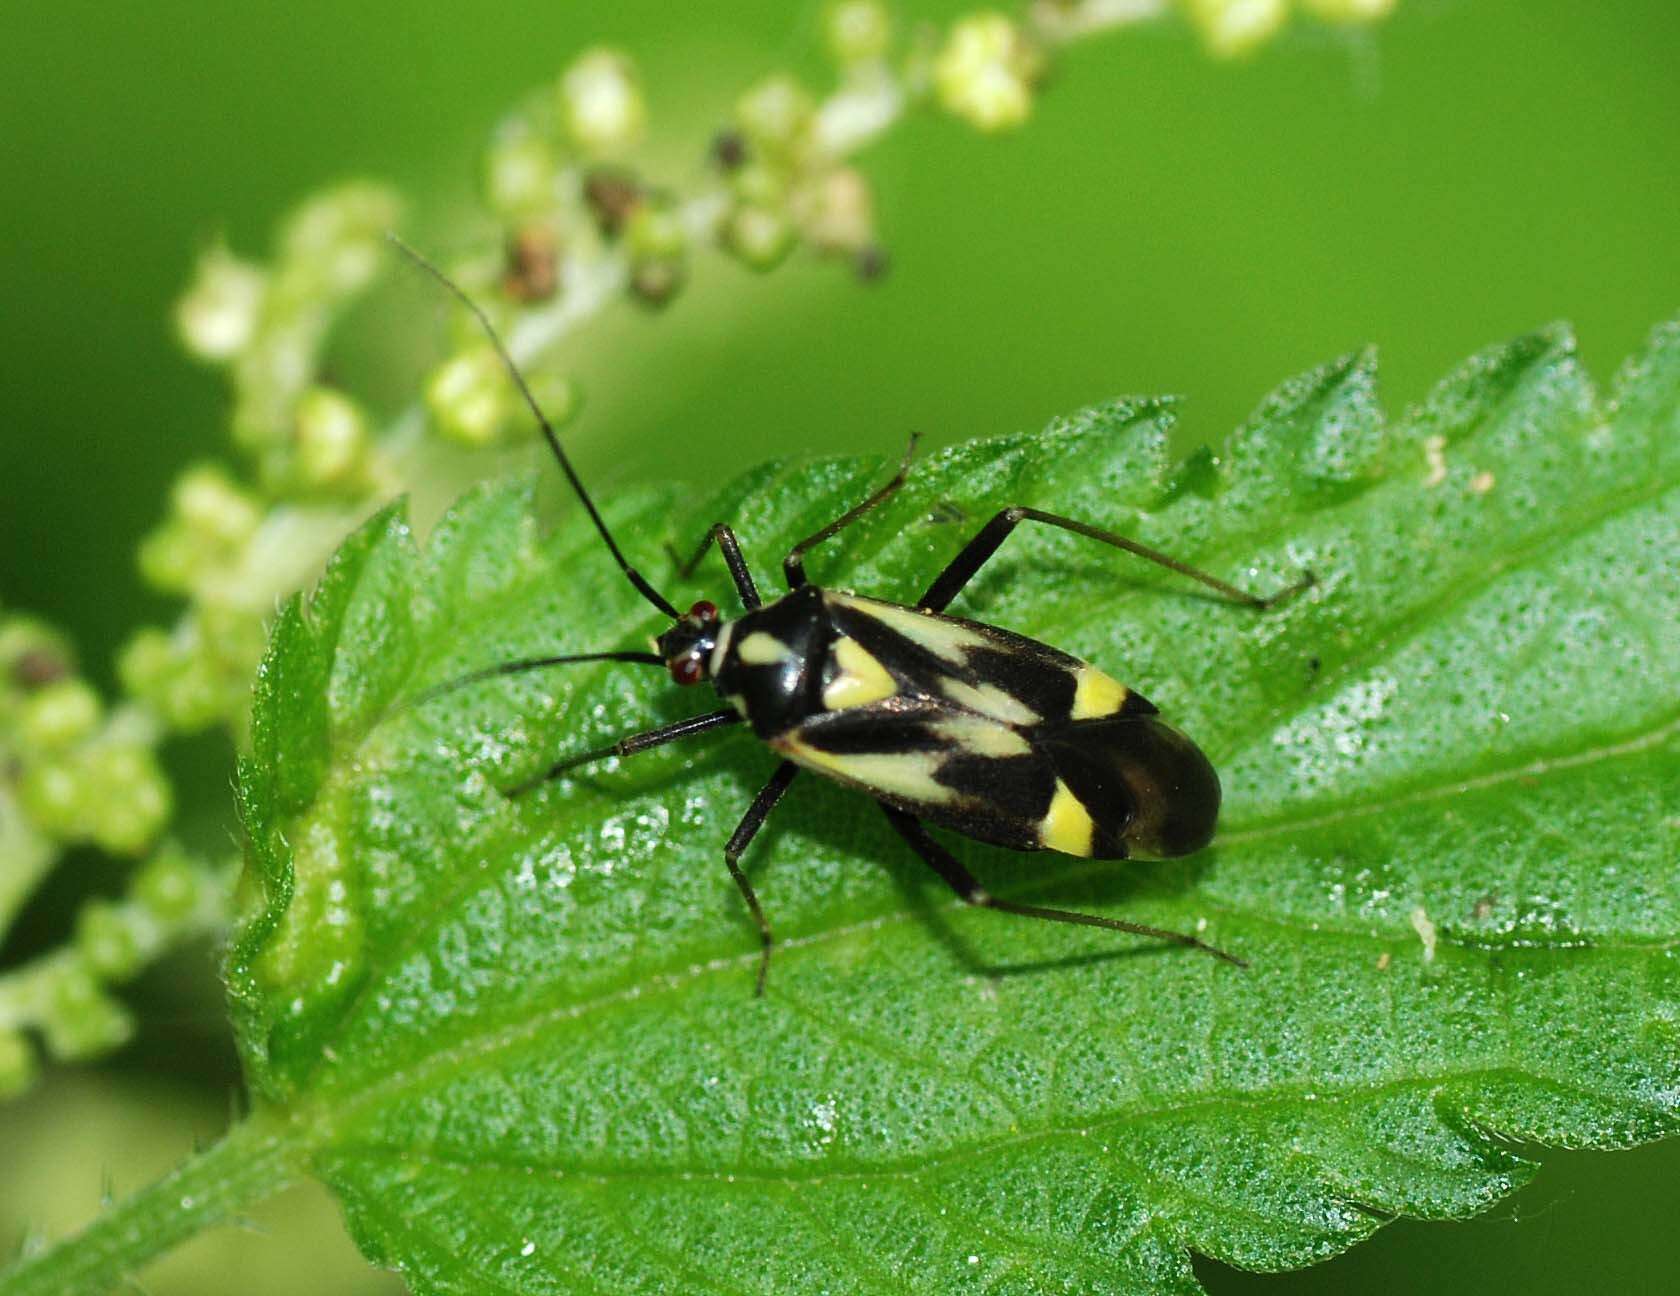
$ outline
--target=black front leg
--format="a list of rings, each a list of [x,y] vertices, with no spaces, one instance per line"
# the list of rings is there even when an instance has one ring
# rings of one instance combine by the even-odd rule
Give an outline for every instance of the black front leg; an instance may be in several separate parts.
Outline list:
[[[678,562],[679,575],[685,580],[690,577],[710,547],[715,543],[722,554],[743,606],[749,611],[762,606],[762,601],[733,531],[728,524],[720,522],[712,526],[693,555],[685,562]],[[667,550],[674,562],[678,561],[677,552],[668,543]]]
[[[691,717],[659,728],[630,735],[611,744],[567,757],[558,761],[542,774],[507,791],[507,796],[518,796],[577,767],[607,758],[629,756],[648,749],[684,739],[741,720],[740,714],[733,707],[695,717]]]
[[[833,536],[877,507],[899,490],[905,484],[920,434],[912,434],[895,476],[866,499],[794,546],[783,560],[784,575],[789,590],[800,588],[807,583],[803,562],[805,554],[812,548]]]
[[[1239,967],[1248,967],[1244,960],[1203,942],[1194,936],[1126,921],[1072,911],[1029,905],[997,898],[989,894],[963,865],[931,836],[923,825],[911,815],[882,804],[887,819],[918,855],[969,905],[1043,920],[1102,928],[1177,943],[1202,951]]]
[[[773,935],[752,885],[739,865],[738,861],[781,798],[798,772],[798,767],[789,761],[783,761],[757,795],[738,826],[727,842],[724,852],[725,862],[761,933],[761,956],[755,987],[755,997],[762,997],[765,991],[773,941]]]

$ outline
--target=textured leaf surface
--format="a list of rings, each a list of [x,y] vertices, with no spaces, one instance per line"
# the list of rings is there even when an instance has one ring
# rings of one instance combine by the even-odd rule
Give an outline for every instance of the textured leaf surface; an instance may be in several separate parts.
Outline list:
[[[1107,934],[963,910],[907,853],[866,800],[803,777],[748,862],[781,941],[767,1000],[750,997],[757,941],[719,859],[722,843],[774,760],[741,732],[648,754],[509,801],[498,793],[566,752],[711,705],[656,673],[590,666],[489,682],[415,707],[396,705],[431,684],[511,656],[642,644],[656,628],[578,517],[542,539],[522,486],[475,493],[418,549],[394,510],[349,542],[310,603],[285,610],[264,671],[241,793],[252,840],[247,917],[229,972],[248,1070],[263,1101],[291,1112],[366,1252],[426,1293],[1194,1292],[1191,1251],[1262,1269],[1299,1266],[1348,1246],[1396,1214],[1449,1218],[1478,1211],[1533,1172],[1532,1145],[1622,1147],[1680,1127],[1680,331],[1669,327],[1601,402],[1560,330],[1479,355],[1402,420],[1384,420],[1369,357],[1350,358],[1286,384],[1217,455],[1169,459],[1170,402],[1121,402],[1058,422],[1042,434],[961,445],[924,461],[899,499],[810,559],[819,582],[911,599],[993,508],[1027,502],[1121,529],[1259,590],[1311,568],[1317,588],[1266,616],[1207,600],[1171,576],[1066,535],[1019,533],[953,608],[1077,651],[1144,692],[1209,751],[1227,786],[1216,846],[1176,865],[1114,865],[959,847],[993,890],[1205,933],[1253,962],[1249,971]],[[770,465],[696,509],[679,491],[635,493],[607,510],[620,536],[678,600],[728,588],[713,565],[682,590],[654,555],[729,517],[766,585],[782,550],[882,479],[879,461]]]

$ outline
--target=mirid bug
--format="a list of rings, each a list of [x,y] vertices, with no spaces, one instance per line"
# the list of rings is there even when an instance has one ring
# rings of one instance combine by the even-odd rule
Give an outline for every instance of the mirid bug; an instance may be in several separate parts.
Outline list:
[[[589,763],[623,757],[743,722],[781,759],[723,848],[724,862],[762,935],[755,994],[765,992],[773,932],[739,859],[800,772],[808,769],[874,799],[897,834],[968,904],[1032,918],[1095,927],[1176,942],[1244,967],[1242,960],[1191,935],[1104,916],[1021,903],[994,896],[927,830],[929,824],[1002,847],[1099,859],[1172,858],[1199,850],[1211,840],[1221,800],[1218,776],[1196,744],[1160,719],[1156,706],[1087,662],[1006,629],[945,615],[945,610],[1019,524],[1029,521],[1081,535],[1184,575],[1247,608],[1266,609],[1310,584],[1311,576],[1269,597],[1256,596],[1131,539],[1069,518],[1018,505],[998,512],[958,552],[912,607],[819,587],[806,577],[805,555],[886,501],[906,481],[916,439],[890,482],[788,551],[782,563],[787,593],[764,600],[728,523],[714,523],[683,570],[687,576],[715,545],[723,558],[743,611],[730,619],[708,600],[681,612],[626,560],[517,367],[482,309],[435,266],[392,235],[393,241],[459,299],[478,319],[538,423],[555,459],[622,572],[637,592],[672,622],[651,652],[620,650],[525,659],[498,664],[429,691],[421,697],[493,677],[569,663],[608,661],[662,667],[680,687],[710,681],[727,706],[560,759],[537,778],[510,790],[514,796]]]

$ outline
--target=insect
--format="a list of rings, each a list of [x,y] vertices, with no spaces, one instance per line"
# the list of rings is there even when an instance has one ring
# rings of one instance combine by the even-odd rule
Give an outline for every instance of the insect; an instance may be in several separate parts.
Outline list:
[[[1243,960],[1187,934],[1104,916],[1023,903],[991,895],[958,859],[929,833],[928,824],[1017,851],[1051,851],[1085,858],[1178,857],[1201,849],[1212,837],[1220,801],[1220,781],[1206,757],[1189,739],[1160,719],[1156,706],[1089,663],[1009,630],[948,615],[946,609],[1020,524],[1028,522],[1072,532],[1190,577],[1236,604],[1264,610],[1311,584],[1311,575],[1269,597],[1256,596],[1131,539],[1073,519],[1019,505],[994,515],[949,562],[913,606],[820,587],[808,579],[805,556],[889,499],[907,480],[915,439],[890,482],[789,550],[782,564],[787,593],[763,598],[728,523],[714,523],[683,570],[687,576],[714,546],[721,555],[743,610],[732,618],[704,599],[681,612],[626,560],[509,353],[479,306],[438,269],[398,240],[397,244],[475,314],[535,417],[561,470],[629,583],[671,622],[652,652],[612,651],[523,659],[476,671],[441,688],[568,663],[608,661],[662,667],[680,687],[711,683],[726,706],[559,759],[512,796],[593,762],[624,757],[744,722],[781,759],[723,848],[724,863],[761,934],[755,994],[764,994],[774,937],[758,897],[739,861],[800,772],[820,774],[874,799],[899,837],[967,904],[1027,917],[1174,941],[1244,967]]]

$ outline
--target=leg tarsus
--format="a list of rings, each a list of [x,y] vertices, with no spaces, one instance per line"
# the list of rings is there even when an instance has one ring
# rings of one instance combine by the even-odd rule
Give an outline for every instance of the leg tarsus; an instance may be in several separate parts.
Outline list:
[[[732,878],[746,902],[760,933],[761,941],[761,956],[755,980],[754,998],[762,998],[765,993],[770,960],[774,942],[773,934],[755,892],[736,859],[726,853],[725,862]]]
[[[1291,584],[1284,587],[1263,598],[1260,605],[1261,610],[1269,610],[1286,603],[1317,584],[1317,576],[1309,569],[1302,569],[1300,578]]]
[[[966,904],[1021,916],[1123,932],[1185,945],[1242,968],[1249,966],[1243,959],[1204,942],[1192,935],[1113,918],[1004,900],[991,895],[955,857],[935,840],[914,816],[883,804],[882,808],[888,820],[904,840]]]

